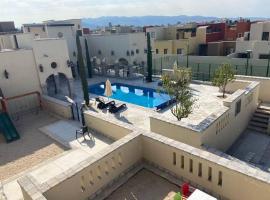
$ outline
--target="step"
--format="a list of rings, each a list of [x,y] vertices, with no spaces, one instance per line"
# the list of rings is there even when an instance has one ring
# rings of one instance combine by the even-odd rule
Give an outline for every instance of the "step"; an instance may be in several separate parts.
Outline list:
[[[250,121],[250,123],[249,124],[253,126],[260,127],[258,128],[263,128],[267,130],[268,126],[268,124],[256,122],[254,121]]]
[[[258,132],[265,133],[266,135],[267,131],[267,130],[262,128],[256,127],[249,125],[248,128],[249,130],[253,130]]]
[[[253,116],[266,119],[269,120],[270,117],[269,116],[264,114],[258,113],[255,112],[253,115]]]
[[[251,120],[252,121],[266,124],[268,125],[269,121],[269,120],[270,119],[261,117],[253,116]]]
[[[254,112],[256,113],[265,114],[263,115],[270,116],[270,111],[262,110],[263,109],[258,109]]]
[[[262,104],[257,107],[260,109],[261,109],[265,110],[270,111],[270,105],[269,105]]]

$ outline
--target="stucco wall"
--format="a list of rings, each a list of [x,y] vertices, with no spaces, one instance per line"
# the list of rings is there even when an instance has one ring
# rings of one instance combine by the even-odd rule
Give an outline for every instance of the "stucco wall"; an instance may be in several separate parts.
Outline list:
[[[224,152],[228,150],[230,146],[234,143],[247,127],[250,120],[252,116],[258,105],[259,85],[254,82],[252,87],[249,83],[250,90],[238,90],[230,97],[224,100],[224,104],[229,107],[228,111],[223,114],[212,124],[202,133],[201,141],[203,145],[206,145],[220,150]],[[241,99],[241,111],[236,115],[235,110],[236,112],[236,105]]]
[[[190,129],[184,127],[180,125],[175,122],[170,123],[161,118],[154,117],[150,117],[150,129],[151,131],[162,135],[175,140],[177,141],[181,141],[182,142],[198,148],[202,147],[201,146],[201,133],[199,133]]]
[[[10,97],[36,91],[41,91],[41,90],[37,73],[36,66],[32,50],[25,50],[21,49],[21,50],[8,51],[4,52],[0,52],[0,86],[5,97]],[[7,80],[4,76],[4,69],[9,73],[9,77]]]
[[[69,103],[62,101],[59,100],[45,95],[43,95],[41,101],[42,99],[42,108],[48,111],[56,114],[57,115],[67,119],[72,119],[72,105]]]
[[[39,65],[42,65],[44,70],[41,73],[39,69],[38,70],[41,85],[45,85],[46,83],[46,79],[51,75],[58,75],[58,73],[62,73],[65,74],[68,79],[72,79],[72,77],[71,68],[68,67],[67,62],[69,60],[68,49],[66,41],[63,39],[38,39],[40,40],[35,40],[33,46],[34,53],[37,65],[37,68],[39,68]],[[51,66],[52,61],[57,63],[57,66],[54,70]]]
[[[246,76],[242,76],[238,75],[236,76],[237,80],[238,80],[255,81],[260,82],[259,96],[259,100],[261,100],[263,102],[270,103],[270,78],[262,77]]]
[[[106,63],[109,63],[114,64],[116,60],[120,59],[121,58],[125,58],[131,65],[135,61],[137,61],[137,63],[141,63],[142,61],[146,62],[146,55],[144,51],[146,47],[146,40],[145,33],[132,33],[130,34],[122,34],[100,35],[88,35],[84,37],[87,39],[88,44],[90,57],[94,57],[95,56],[100,59],[106,58]],[[132,51],[134,52],[134,56],[127,56],[127,51],[131,52]],[[140,53],[136,53],[136,49],[138,49]],[[114,55],[111,55],[111,51],[114,51]],[[101,51],[101,55],[98,54],[99,51]]]
[[[76,37],[76,30],[73,29],[73,26],[47,26],[48,39],[49,38],[59,38],[58,33],[62,33],[63,34],[63,38],[60,38],[66,40],[67,46],[69,48],[67,48],[70,60],[74,62],[76,65],[77,59],[77,54]]]
[[[188,145],[181,144],[174,144],[179,147],[170,146],[166,144],[152,139],[148,137],[143,137],[143,158],[169,171],[198,188],[208,192],[219,198],[224,199],[237,200],[252,199],[269,200],[270,189],[268,184],[255,179],[247,174],[240,173],[226,167],[226,165],[221,166],[218,162],[218,156],[215,155],[208,152],[201,152],[189,147]],[[208,181],[208,170],[210,166],[212,169],[212,180]],[[202,166],[202,177],[198,176],[198,166],[200,162]],[[222,174],[222,185],[218,185],[218,175],[220,171]],[[181,167],[181,156],[184,156],[184,168]],[[192,160],[193,166],[193,171],[190,173],[190,159]],[[176,156],[176,165],[173,164],[173,152]],[[210,159],[206,159],[201,157],[203,154],[208,155]],[[230,162],[227,158],[223,158],[225,162],[229,163]],[[183,150],[179,150],[181,146]]]
[[[109,122],[104,120],[104,116],[94,115],[89,112],[86,111],[84,117],[85,115],[85,121],[87,126],[94,130],[107,136],[112,139],[117,140],[122,138],[130,133],[132,132],[128,129],[122,127],[124,126],[118,125],[119,124]]]
[[[150,127],[151,131],[181,142],[185,143],[198,148],[202,148],[202,146],[209,146],[220,150],[225,151],[232,145],[239,136],[246,128],[248,124],[253,113],[257,107],[258,103],[259,89],[259,84],[256,82],[249,82],[249,89],[242,90],[238,90],[224,101],[225,108],[212,114],[206,118],[194,129],[194,127],[190,127],[184,123],[170,120],[157,115],[150,117]],[[236,104],[241,98],[241,112],[235,117]]]
[[[142,156],[141,137],[138,137],[131,140],[125,144],[113,151],[108,153],[103,157],[99,159],[93,163],[86,167],[82,170],[62,182],[44,193],[45,197],[50,200],[57,200],[64,199],[66,200],[85,199],[92,195],[115,178],[141,160]],[[82,191],[82,187],[84,187],[86,191]],[[121,143],[120,139],[117,143]],[[122,139],[124,142],[125,138]]]

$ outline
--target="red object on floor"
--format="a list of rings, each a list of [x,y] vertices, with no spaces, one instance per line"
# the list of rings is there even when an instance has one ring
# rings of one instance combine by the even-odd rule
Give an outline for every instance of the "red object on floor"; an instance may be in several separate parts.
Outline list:
[[[184,197],[188,197],[190,192],[189,191],[189,184],[188,183],[184,183],[182,186],[182,194]]]

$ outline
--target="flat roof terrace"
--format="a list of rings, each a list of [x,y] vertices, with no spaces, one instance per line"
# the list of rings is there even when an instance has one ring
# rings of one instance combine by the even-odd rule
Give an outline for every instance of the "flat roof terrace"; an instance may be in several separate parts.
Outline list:
[[[265,171],[270,172],[270,136],[265,134],[260,133],[252,130],[246,130],[232,146],[228,151],[227,153],[237,158],[257,167]]]
[[[60,154],[66,150],[66,148],[41,132],[39,129],[41,127],[57,121],[60,119],[56,117],[45,112],[40,112],[37,115],[33,114],[25,115],[15,122],[16,127],[21,137],[20,139],[11,143],[6,143],[2,134],[0,134],[0,181],[9,178],[26,170],[48,159]]]
[[[218,97],[219,93],[219,88],[199,82],[195,82],[190,85],[193,92],[196,101],[194,106],[193,113],[188,116],[188,118],[183,119],[180,121],[191,126],[197,126],[213,113],[220,111],[224,111],[229,108],[223,105],[223,98]],[[144,129],[150,130],[150,117],[154,115],[167,118],[169,120],[177,122],[177,120],[170,111],[170,107],[158,112],[153,109],[144,107],[129,103],[113,99],[109,100],[115,100],[117,104],[126,103],[128,108],[116,114],[110,114],[105,110],[101,110],[103,111],[97,109],[97,103],[93,101],[97,95],[91,93],[90,89],[90,98],[92,98],[92,108],[97,112],[103,113],[117,119]],[[157,81],[150,83],[143,82],[142,79],[132,80],[126,80],[113,78],[99,77],[95,77],[88,80],[88,85],[93,85],[101,82],[105,82],[108,78],[112,83],[120,83],[148,88],[157,89],[159,88]],[[79,81],[74,81],[74,91],[76,95],[76,102],[82,102],[83,100],[80,83]],[[103,100],[108,100],[105,96]]]

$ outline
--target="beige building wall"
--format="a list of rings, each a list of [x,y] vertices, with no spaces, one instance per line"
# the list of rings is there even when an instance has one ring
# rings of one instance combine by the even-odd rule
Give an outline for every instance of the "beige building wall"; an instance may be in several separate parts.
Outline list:
[[[13,36],[14,35],[0,35],[0,51],[4,49],[14,49],[16,48],[15,43]]]
[[[46,79],[51,75],[58,75],[58,73],[64,73],[67,78],[67,79],[71,80],[72,78],[71,68],[68,67],[67,62],[69,59],[68,50],[66,42],[64,39],[39,39],[34,41],[33,48],[34,53],[36,62],[37,64],[37,69],[41,64],[43,67],[44,71],[42,72],[38,69],[38,71],[39,76],[42,87],[46,84]],[[54,70],[51,66],[52,61],[57,63],[57,66]]]
[[[41,38],[46,38],[48,37],[47,30],[45,25],[40,25],[38,26],[32,26],[28,28],[28,26],[23,26],[23,32],[26,33],[32,33],[35,37],[36,39]]]
[[[242,76],[238,75],[236,76],[237,80],[240,80],[239,82],[243,82],[241,80],[246,81],[253,81],[260,82],[259,97],[258,97],[260,101],[267,103],[270,103],[270,78],[264,77],[245,76]]]
[[[73,26],[47,26],[47,37],[50,38],[58,38],[66,40],[67,45],[68,49],[69,57],[71,61],[76,64],[77,62],[77,54],[76,35],[76,28],[75,30]],[[62,36],[62,37],[59,36],[63,35]]]
[[[188,51],[190,55],[194,54],[197,54],[199,49],[199,45],[201,44],[205,44],[206,42],[206,27],[198,27],[196,31],[196,36],[192,37],[191,32],[186,32],[181,36],[180,32],[180,39],[177,40],[176,33],[177,35],[177,29],[179,29],[179,27],[168,27],[163,29],[164,33],[164,34],[162,39],[157,39],[153,41],[153,49],[155,53],[157,48],[159,53],[160,54],[164,55],[164,49],[168,49],[168,53],[166,54],[177,54],[177,49],[181,49],[182,53],[183,54],[187,54]],[[151,31],[151,29],[148,30]]]
[[[129,34],[120,34],[98,35],[88,35],[84,37],[87,39],[88,44],[90,57],[95,57],[101,60],[105,58],[105,62],[110,64],[114,64],[118,59],[123,58],[127,60],[131,65],[135,61],[140,64],[142,61],[146,62],[146,54],[143,52],[146,48],[146,38],[144,33],[131,33]],[[135,52],[133,56],[131,55],[131,51]],[[130,56],[126,55],[129,50]],[[114,55],[111,54],[112,50],[114,53]],[[102,51],[100,56],[99,51]],[[135,51],[138,50],[138,53]],[[82,43],[84,44],[84,40]]]
[[[5,97],[10,97],[36,91],[41,91],[40,85],[37,72],[36,65],[34,57],[32,50],[25,50],[22,49],[18,50],[11,50],[3,52],[0,52],[0,86],[2,90]],[[7,70],[9,77],[7,80],[4,76],[4,70]]]

